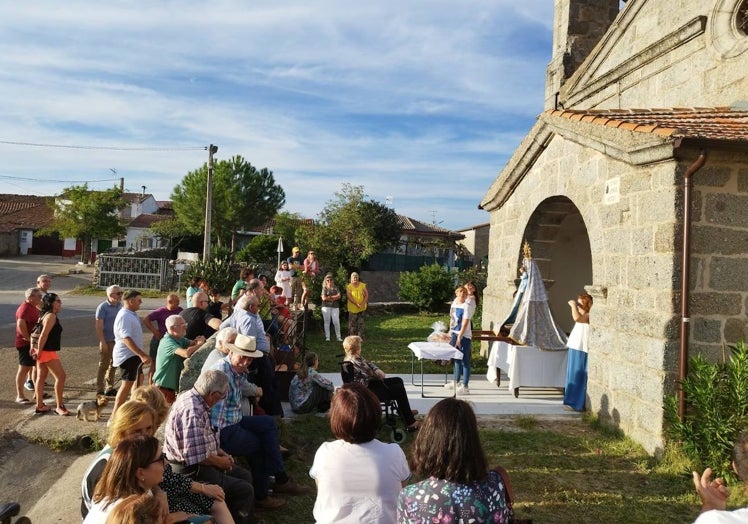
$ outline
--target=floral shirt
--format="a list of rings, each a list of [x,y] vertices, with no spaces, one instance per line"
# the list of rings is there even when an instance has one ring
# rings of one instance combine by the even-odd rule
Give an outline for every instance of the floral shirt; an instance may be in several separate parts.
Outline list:
[[[397,522],[401,524],[428,524],[433,523],[466,524],[476,522],[495,523],[508,523],[512,514],[511,509],[507,506],[505,486],[499,474],[491,470],[485,480],[468,485],[456,483],[432,477],[421,482],[409,485],[402,489],[398,498],[397,515]]]
[[[315,369],[310,367],[308,370],[308,374],[304,379],[300,379],[298,375],[294,376],[291,382],[289,390],[289,401],[293,411],[302,406],[309,398],[312,393],[313,388],[315,384],[330,391],[334,391],[334,386],[332,382],[320,374]]]

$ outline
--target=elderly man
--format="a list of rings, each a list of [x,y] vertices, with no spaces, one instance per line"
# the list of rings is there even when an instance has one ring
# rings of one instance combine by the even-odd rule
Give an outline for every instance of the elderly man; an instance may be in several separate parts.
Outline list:
[[[42,296],[42,292],[37,287],[27,288],[25,295],[25,300],[17,309],[15,316],[16,322],[16,327],[15,346],[17,350],[19,364],[16,376],[16,403],[23,404],[29,404],[32,402],[24,396],[24,382],[28,374],[34,367],[36,363],[29,353],[30,347],[30,337],[31,333],[39,319],[39,312]]]
[[[184,365],[184,360],[189,357],[205,343],[205,337],[199,336],[193,340],[186,338],[186,322],[180,315],[171,315],[165,321],[167,332],[160,341],[158,348],[153,380],[163,394],[169,404],[173,404],[176,399],[176,393],[179,387],[179,377]]]
[[[748,507],[740,508],[733,511],[726,511],[726,502],[729,494],[724,480],[720,478],[711,481],[712,469],[707,467],[701,476],[697,472],[693,471],[693,481],[697,492],[702,502],[701,514],[693,524],[735,524],[748,522]],[[748,485],[748,432],[743,432],[734,445],[732,467],[735,472],[744,484]]]
[[[192,306],[181,312],[180,314],[187,324],[186,338],[193,339],[199,336],[209,337],[214,332],[209,329],[216,331],[221,327],[221,320],[211,315],[207,309],[210,302],[206,293],[202,291],[198,291],[192,297]]]
[[[114,388],[115,368],[112,364],[112,355],[115,342],[114,329],[114,322],[122,306],[121,300],[123,292],[119,286],[113,285],[106,289],[106,300],[97,306],[95,314],[95,327],[99,343],[99,363],[97,373],[97,395],[115,396],[118,391]]]
[[[149,347],[149,356],[155,361],[160,340],[166,334],[167,330],[165,322],[169,316],[180,314],[184,310],[180,305],[180,299],[178,293],[169,293],[166,298],[166,304],[154,310],[145,317],[142,322],[145,328],[152,333],[152,337]]]
[[[137,380],[141,370],[141,366],[151,366],[152,360],[143,345],[143,334],[141,321],[137,314],[142,302],[141,292],[135,290],[127,290],[123,296],[124,304],[116,316],[114,324],[115,344],[113,350],[113,364],[119,368],[122,380],[121,386],[116,396],[110,420],[114,418],[116,411],[129,397],[133,385]]]
[[[220,371],[210,370],[200,375],[193,388],[181,394],[173,405],[166,423],[163,449],[175,472],[189,477],[194,480],[219,485],[223,488],[227,505],[236,523],[241,524],[254,522],[253,507],[254,494],[251,473],[235,464],[233,458],[220,447],[219,438],[212,426],[210,418],[211,408],[226,396],[228,391],[228,377]]]
[[[211,423],[220,430],[220,439],[221,447],[233,455],[242,455],[249,459],[253,469],[256,504],[258,508],[271,509],[278,508],[284,504],[284,500],[268,496],[269,476],[274,474],[276,482],[273,492],[294,495],[303,495],[311,492],[310,488],[300,485],[289,479],[285,471],[283,460],[281,455],[278,430],[274,419],[269,415],[242,416],[242,397],[251,386],[246,377],[247,369],[254,358],[264,358],[264,354],[256,349],[256,343],[254,337],[238,334],[234,343],[227,343],[229,354],[215,364],[214,369],[221,371],[229,377],[229,384],[227,396],[214,406],[211,413]],[[254,386],[255,394],[261,394],[261,388]]]
[[[264,393],[259,401],[259,405],[266,414],[271,415],[283,416],[283,412],[278,385],[275,375],[274,365],[270,356],[270,344],[265,334],[262,320],[258,314],[259,306],[259,301],[255,293],[249,292],[240,298],[232,315],[222,323],[222,327],[234,327],[241,334],[255,337],[257,350],[262,351],[267,358],[257,359],[252,363],[250,372],[255,374],[253,381],[261,387]]]

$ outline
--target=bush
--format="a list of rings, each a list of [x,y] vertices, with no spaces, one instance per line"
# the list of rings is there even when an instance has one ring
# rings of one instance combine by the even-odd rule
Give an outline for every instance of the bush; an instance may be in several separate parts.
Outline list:
[[[189,265],[182,280],[182,284],[188,286],[191,279],[195,276],[201,276],[213,288],[219,289],[226,295],[230,294],[233,286],[239,275],[239,266],[232,263],[232,257],[230,251],[223,249],[216,249],[211,259],[205,262],[201,261],[195,262]]]
[[[731,355],[727,362],[709,363],[701,354],[689,359],[689,372],[682,385],[687,404],[684,420],[680,421],[677,414],[677,397],[668,395],[665,403],[666,435],[679,444],[683,452],[692,462],[693,469],[701,471],[706,467],[711,467],[717,477],[736,479],[731,467],[731,456],[733,445],[740,433],[748,429],[748,349],[743,341],[730,347]]]
[[[410,302],[421,311],[437,312],[444,309],[444,304],[453,297],[455,286],[453,276],[436,263],[428,266],[423,266],[416,272],[405,272],[400,275],[398,283],[399,287],[399,298],[406,301]]]

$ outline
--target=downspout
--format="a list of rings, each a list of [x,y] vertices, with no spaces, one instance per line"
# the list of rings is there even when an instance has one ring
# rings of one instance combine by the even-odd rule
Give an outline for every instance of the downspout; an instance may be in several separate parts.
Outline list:
[[[678,383],[678,414],[680,421],[684,420],[686,408],[686,401],[682,384],[688,373],[688,345],[690,321],[689,312],[690,257],[691,251],[691,210],[693,175],[705,164],[707,156],[706,150],[702,149],[698,158],[687,169],[684,176],[683,231],[681,290],[681,316],[679,378]]]

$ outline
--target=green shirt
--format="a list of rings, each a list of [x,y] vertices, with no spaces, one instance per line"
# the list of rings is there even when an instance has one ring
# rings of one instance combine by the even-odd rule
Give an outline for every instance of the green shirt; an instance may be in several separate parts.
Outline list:
[[[179,348],[186,349],[190,344],[190,340],[186,338],[177,339],[168,333],[166,333],[159,343],[156,361],[156,369],[153,380],[157,385],[178,392],[179,380],[185,358],[178,355],[174,352]]]

